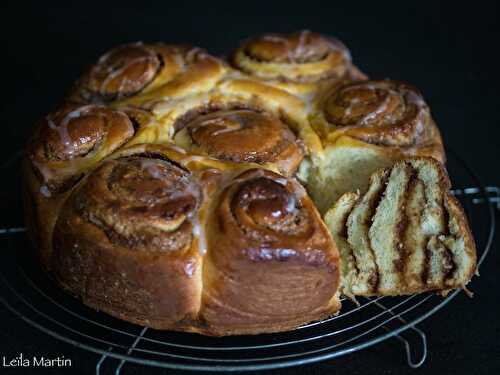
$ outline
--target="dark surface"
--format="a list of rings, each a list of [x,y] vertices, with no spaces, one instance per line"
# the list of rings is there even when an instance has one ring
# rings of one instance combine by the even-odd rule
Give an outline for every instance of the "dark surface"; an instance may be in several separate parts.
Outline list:
[[[350,47],[355,63],[371,77],[400,79],[410,82],[421,89],[442,132],[445,143],[456,149],[487,185],[500,185],[500,146],[498,57],[499,39],[497,6],[492,3],[468,3],[466,8],[439,7],[431,3],[381,7],[378,1],[369,7],[358,2],[330,8],[305,2],[299,6],[273,7],[270,0],[264,8],[252,8],[236,3],[227,7],[212,5],[202,9],[190,2],[174,7],[166,2],[160,7],[138,1],[134,7],[94,5],[81,2],[59,8],[41,4],[37,7],[19,2],[1,9],[0,37],[3,63],[1,99],[3,135],[1,139],[0,159],[11,154],[22,145],[32,123],[56,105],[75,77],[103,51],[116,44],[138,40],[148,41],[187,42],[205,47],[214,54],[220,54],[235,46],[239,39],[264,31],[288,31],[305,28],[337,36]],[[429,355],[425,364],[413,373],[424,374],[500,374],[500,290],[496,279],[500,263],[499,247],[495,244],[481,271],[481,276],[471,285],[477,297],[471,300],[462,293],[445,308],[419,326],[428,334]],[[13,357],[21,352],[27,357],[35,355],[64,356],[73,360],[73,369],[48,370],[53,373],[93,373],[98,356],[69,346],[33,329],[9,312],[0,307],[0,356]],[[362,352],[327,362],[293,369],[268,372],[272,374],[333,374],[396,374],[410,372],[405,360],[403,348],[397,340],[392,339]],[[123,369],[124,374],[144,373],[144,368],[127,364]],[[22,370],[1,369],[0,373],[22,373]],[[102,369],[110,372],[114,365],[111,361]]]

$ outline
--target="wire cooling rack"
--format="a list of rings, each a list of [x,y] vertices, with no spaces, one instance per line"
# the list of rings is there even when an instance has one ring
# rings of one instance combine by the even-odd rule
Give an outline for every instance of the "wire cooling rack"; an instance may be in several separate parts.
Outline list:
[[[0,301],[6,308],[33,327],[67,343],[98,354],[95,370],[97,375],[105,368],[118,375],[127,363],[164,368],[188,370],[225,371],[244,371],[280,368],[333,359],[371,346],[395,336],[404,346],[409,367],[416,368],[423,364],[427,355],[426,334],[416,325],[447,304],[461,291],[453,291],[445,298],[431,293],[400,297],[359,298],[359,305],[345,299],[340,314],[318,322],[311,323],[289,332],[270,334],[216,338],[190,333],[180,333],[155,330],[127,323],[86,307],[77,300],[61,291],[50,277],[42,271],[32,256],[23,225],[20,210],[19,179],[14,179],[14,183],[1,194],[4,202],[9,202],[8,212],[13,213],[1,223],[0,238],[5,249],[2,256],[0,280]],[[461,201],[471,224],[477,244],[479,265],[483,262],[491,246],[495,230],[495,208],[500,209],[499,189],[495,187],[484,187],[463,161],[454,152],[449,152],[448,170],[455,185],[454,193]],[[19,152],[6,162],[0,169],[9,169],[14,174],[19,174],[17,166],[20,156]]]

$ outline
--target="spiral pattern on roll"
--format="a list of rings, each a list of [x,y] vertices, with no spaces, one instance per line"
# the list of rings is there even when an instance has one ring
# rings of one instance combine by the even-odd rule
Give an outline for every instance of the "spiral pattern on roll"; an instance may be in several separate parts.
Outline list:
[[[58,110],[49,114],[39,123],[35,135],[28,144],[28,156],[36,173],[39,177],[46,195],[67,190],[86,169],[122,145],[134,135],[135,131],[134,121],[125,112],[96,105],[65,105]]]
[[[218,159],[240,163],[255,163],[259,164],[272,163],[276,164],[282,173],[290,174],[295,170],[302,159],[303,153],[298,144],[296,137],[282,120],[275,116],[266,112],[253,109],[222,109],[195,116],[188,121],[178,133],[175,138],[176,142],[186,148]]]
[[[191,243],[193,227],[192,221],[202,197],[201,188],[192,177],[189,172],[167,160],[155,159],[138,156],[132,156],[105,162],[95,171],[90,176],[78,192],[77,201],[77,209],[82,216],[105,231],[111,240],[135,251],[147,250],[160,252],[185,249]]]
[[[371,143],[395,146],[409,146],[417,143],[431,122],[429,109],[419,92],[411,86],[397,81],[385,80],[381,81],[364,81],[345,84],[333,90],[326,98],[323,105],[323,112],[331,131],[339,130]]]

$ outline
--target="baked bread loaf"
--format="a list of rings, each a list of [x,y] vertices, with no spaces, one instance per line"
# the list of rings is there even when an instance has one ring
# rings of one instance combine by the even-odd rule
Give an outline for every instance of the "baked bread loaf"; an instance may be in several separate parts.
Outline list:
[[[373,283],[374,261],[366,260],[367,273],[354,276],[344,253],[366,237],[364,225],[353,224],[368,215],[358,204],[363,194],[375,194],[368,176],[380,167],[388,167],[408,156],[431,156],[434,162],[413,161],[412,168],[420,170],[420,163],[436,166],[445,160],[440,135],[420,94],[407,84],[390,81],[370,81],[353,63],[348,49],[338,40],[307,31],[287,35],[267,34],[244,42],[225,62],[194,46],[134,43],[117,47],[104,54],[77,81],[62,104],[37,124],[27,145],[24,163],[24,197],[27,227],[43,266],[54,275],[59,284],[86,304],[116,317],[154,328],[197,332],[209,335],[253,334],[286,330],[339,312],[340,283],[345,294],[360,295],[362,286]],[[429,258],[429,284],[394,283],[365,290],[365,294],[398,294],[463,286],[471,268],[456,276],[440,276],[432,270],[440,259]],[[436,207],[446,206],[460,233],[468,228],[456,202],[445,193],[446,183],[438,182]],[[442,224],[434,233],[433,248],[445,249],[459,246]],[[344,223],[338,219],[352,215],[351,237],[338,236]],[[353,191],[342,197],[327,217],[335,242],[321,216],[342,194]],[[446,181],[444,169],[436,169],[440,180]],[[368,259],[371,253],[360,250],[360,257]],[[424,180],[421,189],[435,182]],[[385,179],[372,182],[385,187]],[[472,251],[468,234],[466,248]]]
[[[442,166],[434,158],[413,158],[397,162],[394,166],[376,171],[371,177],[367,193],[349,192],[342,195],[325,216],[325,220],[340,251],[342,262],[342,293],[348,296],[401,295],[433,290],[446,291],[465,286],[473,276],[476,265],[476,249],[465,215],[458,202],[449,192],[450,182]]]

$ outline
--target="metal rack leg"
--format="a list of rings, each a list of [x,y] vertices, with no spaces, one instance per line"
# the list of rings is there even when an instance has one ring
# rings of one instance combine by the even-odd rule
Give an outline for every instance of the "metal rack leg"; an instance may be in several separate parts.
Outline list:
[[[408,330],[395,335],[395,336],[404,346],[409,367],[414,368],[420,367],[425,361],[427,357],[427,341],[426,334],[422,330],[415,326],[411,326]],[[382,309],[389,312],[391,315],[395,316],[398,320],[404,324],[409,324],[406,320],[390,308],[385,307],[381,302],[375,300],[375,304]],[[411,333],[418,338],[416,340],[411,338]],[[388,331],[392,330],[385,326],[382,327]],[[415,356],[417,360],[413,360]]]
[[[427,341],[425,333],[417,327],[412,327],[405,332],[395,336],[399,341],[403,343],[406,352],[407,360],[408,365],[412,368],[417,368],[421,366],[425,362],[427,355]],[[411,344],[409,340],[402,336],[410,333],[411,332],[415,332],[419,338],[420,342],[419,344]],[[416,345],[422,346],[419,350],[415,350]],[[415,352],[415,357],[419,360],[414,360],[414,354]]]
[[[102,355],[99,361],[97,362],[95,372],[96,375],[100,375],[100,371],[102,364],[106,359],[108,356],[108,354],[114,349],[111,347],[109,347],[107,352],[103,354]]]

